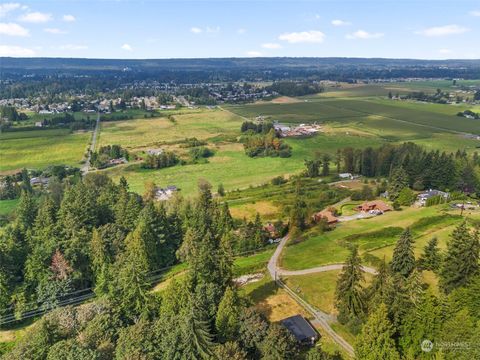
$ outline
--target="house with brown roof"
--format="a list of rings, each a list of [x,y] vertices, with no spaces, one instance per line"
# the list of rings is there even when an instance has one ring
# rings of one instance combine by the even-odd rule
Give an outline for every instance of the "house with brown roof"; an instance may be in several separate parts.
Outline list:
[[[322,218],[326,219],[327,223],[330,225],[334,224],[338,222],[338,218],[329,210],[326,209],[316,213],[312,216],[314,222],[319,222]]]
[[[393,209],[387,204],[381,200],[375,200],[373,201],[369,201],[365,202],[357,207],[357,210],[360,211],[365,212],[378,211],[383,212],[390,211]]]

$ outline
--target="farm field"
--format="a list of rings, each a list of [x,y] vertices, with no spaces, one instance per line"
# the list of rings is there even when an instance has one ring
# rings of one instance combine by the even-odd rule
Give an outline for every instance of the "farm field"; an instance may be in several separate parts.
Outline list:
[[[315,151],[334,153],[337,149],[349,146],[360,148],[382,143],[378,140],[366,137],[336,133],[326,133],[307,139],[288,139],[287,141],[292,147],[292,158],[251,158],[245,155],[242,144],[236,143],[223,143],[213,144],[212,148],[216,151],[215,155],[209,159],[209,163],[178,166],[156,170],[143,169],[137,164],[120,166],[103,171],[117,180],[122,176],[126,177],[132,190],[143,193],[145,181],[154,181],[158,186],[174,185],[178,186],[185,197],[195,193],[198,180],[203,178],[208,180],[215,190],[221,182],[227,191],[244,188],[253,185],[259,185],[269,181],[274,177],[280,175],[289,176],[297,173],[304,169],[304,159],[312,157]],[[237,130],[241,123],[236,123]]]
[[[5,172],[18,169],[27,168],[42,168],[52,165],[61,164],[78,166],[84,155],[89,140],[91,136],[91,132],[79,132],[71,133],[66,129],[50,129],[48,130],[39,130],[8,132],[0,134],[0,172]]]
[[[102,123],[99,145],[119,143],[136,152],[151,147],[165,146],[175,149],[175,143],[188,137],[195,137],[209,141],[209,146],[213,146],[216,153],[207,164],[199,164],[156,170],[145,170],[136,165],[129,165],[105,170],[116,179],[123,175],[127,178],[133,190],[143,192],[144,183],[150,180],[162,186],[175,185],[181,188],[184,195],[189,196],[194,192],[198,179],[204,178],[210,181],[215,189],[221,182],[228,191],[261,184],[278,175],[292,175],[303,169],[303,160],[312,157],[316,151],[333,153],[338,149],[348,146],[359,148],[378,146],[386,142],[397,142],[412,141],[431,149],[455,151],[460,147],[472,152],[479,144],[478,140],[470,139],[453,131],[479,132],[479,125],[471,120],[455,116],[458,109],[449,105],[422,104],[392,101],[379,98],[369,99],[365,98],[329,99],[314,98],[305,102],[275,103],[267,102],[237,106],[225,106],[227,111],[215,110],[199,110],[195,113],[174,115],[175,122],[162,118]],[[251,118],[261,114],[283,122],[293,123],[321,121],[326,123],[325,132],[309,139],[285,139],[293,148],[292,157],[286,159],[274,158],[252,159],[245,156],[241,144],[231,142],[240,134],[239,127],[243,120],[240,116]]]
[[[97,146],[102,146],[112,144],[120,144],[130,150],[152,147],[167,143],[172,144],[184,139],[195,137],[202,140],[209,139],[222,135],[229,135],[238,133],[243,120],[233,114],[219,110],[208,110],[204,109],[192,110],[188,109],[183,111],[175,112],[170,112],[171,120],[166,117],[161,117],[146,119],[141,118],[133,120],[102,122],[100,134]]]
[[[426,208],[406,208],[401,211],[388,212],[381,216],[368,219],[357,220],[341,223],[333,230],[319,235],[314,228],[304,235],[305,240],[298,243],[287,246],[282,254],[281,263],[282,267],[293,270],[304,269],[327,264],[342,263],[348,255],[349,251],[346,245],[350,243],[358,244],[360,253],[364,257],[369,254],[380,260],[384,256],[390,260],[394,245],[403,229],[410,226],[415,240],[415,251],[417,256],[422,252],[425,245],[434,235],[439,239],[439,248],[444,248],[451,232],[464,219],[459,217],[459,211],[447,211],[445,204]],[[480,218],[480,213],[476,212],[469,216],[473,219]]]
[[[427,108],[404,105],[401,101],[361,98],[337,98],[331,99],[318,97],[306,100],[302,103],[278,104],[254,104],[228,107],[229,110],[248,118],[253,118],[259,115],[268,116],[278,121],[289,123],[324,121],[347,124],[359,118],[367,119],[372,116],[382,119],[382,121],[406,124],[411,131],[416,133],[435,132],[479,132],[479,125],[473,120],[454,116],[449,110],[444,112],[437,107],[434,113]],[[456,109],[455,113],[459,111],[457,106],[444,105],[447,109],[452,108]],[[367,123],[367,127],[376,125]]]

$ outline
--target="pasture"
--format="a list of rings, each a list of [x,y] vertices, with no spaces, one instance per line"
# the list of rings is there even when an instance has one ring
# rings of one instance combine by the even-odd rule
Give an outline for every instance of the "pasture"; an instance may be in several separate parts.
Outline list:
[[[434,236],[438,237],[440,249],[445,248],[450,235],[454,228],[463,221],[458,211],[450,210],[447,204],[425,208],[419,208],[409,207],[399,211],[388,212],[383,215],[368,219],[355,220],[338,224],[334,230],[322,233],[313,228],[306,233],[303,241],[287,246],[282,254],[281,263],[285,269],[304,269],[323,265],[343,262],[349,253],[348,244],[356,244],[359,248],[360,253],[366,260],[370,261],[373,255],[377,260],[385,258],[388,262],[391,258],[394,246],[404,228],[411,227],[415,241],[415,252],[417,256],[421,254],[425,245]],[[480,212],[476,211],[468,215],[472,219],[480,219]]]
[[[8,173],[8,171],[26,168],[35,168],[40,169],[52,165],[63,164],[67,165],[78,166],[84,155],[88,143],[91,136],[91,132],[78,132],[72,133],[66,129],[48,129],[46,130],[39,130],[8,132],[0,134],[0,172]]]

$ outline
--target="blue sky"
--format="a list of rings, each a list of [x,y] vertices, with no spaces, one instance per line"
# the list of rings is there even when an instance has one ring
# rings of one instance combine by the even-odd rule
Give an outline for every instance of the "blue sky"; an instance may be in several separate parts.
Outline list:
[[[125,0],[61,0],[44,1],[13,1],[0,3],[0,56],[23,56],[114,58],[176,58],[274,56],[330,56],[440,59],[451,58],[480,58],[480,1],[460,0],[377,0],[363,1],[359,0],[277,1],[174,1],[152,0],[141,1]]]

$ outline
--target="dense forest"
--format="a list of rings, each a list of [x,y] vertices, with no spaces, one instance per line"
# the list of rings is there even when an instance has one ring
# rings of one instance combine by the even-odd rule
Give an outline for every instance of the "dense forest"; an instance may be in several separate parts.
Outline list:
[[[192,202],[178,202],[167,208],[128,191],[128,185],[123,178],[117,186],[103,175],[89,174],[84,179],[67,178],[48,193],[36,194],[30,189],[23,190],[15,221],[6,227],[0,238],[0,279],[2,316],[11,311],[20,314],[30,307],[55,308],[59,300],[79,289],[93,287],[97,300],[75,308],[67,307],[58,309],[40,319],[15,346],[4,355],[5,359],[221,359],[232,357],[236,359],[300,359],[298,344],[284,327],[270,323],[252,308],[248,300],[240,296],[232,282],[232,261],[235,250],[253,249],[265,243],[259,219],[241,224],[238,237],[233,232],[235,227],[227,206],[218,204],[212,197],[210,186],[206,181],[199,183],[199,196]],[[180,260],[186,262],[189,270],[184,280],[174,281],[162,293],[150,293],[150,274]],[[325,358],[321,350],[313,350],[307,355],[309,359]]]
[[[362,287],[362,282],[365,278],[357,248],[353,247],[337,283],[336,292],[336,306],[339,312],[338,320],[349,328],[354,333],[358,334],[355,347],[355,354],[358,359],[374,360],[383,359],[393,360],[398,359],[475,359],[480,357],[480,305],[480,269],[479,265],[480,255],[479,224],[471,223],[465,221],[454,230],[445,250],[439,248],[437,239],[433,237],[425,247],[419,258],[415,257],[413,248],[415,240],[411,231],[407,228],[400,236],[395,246],[392,259],[389,264],[384,261],[379,264],[378,271],[370,285]],[[439,277],[440,293],[436,293],[431,287],[425,283],[422,271],[431,271]]]
[[[385,145],[376,149],[369,147],[362,150],[348,147],[338,151],[334,160],[342,171],[358,174],[368,177],[390,177],[395,169],[401,182],[416,190],[422,190],[431,188],[452,191],[456,190],[472,194],[480,191],[480,184],[474,168],[480,165],[480,157],[476,151],[470,158],[463,150],[455,153],[449,153],[431,150],[427,151],[422,147],[413,143],[405,143],[401,145]]]

